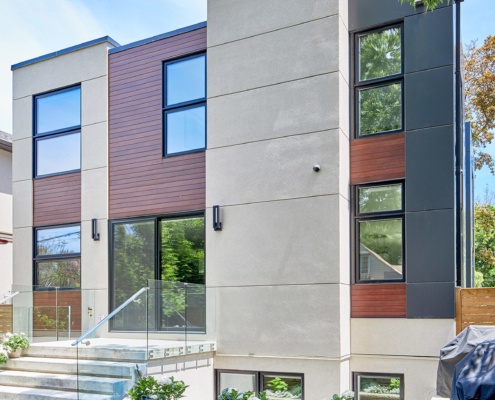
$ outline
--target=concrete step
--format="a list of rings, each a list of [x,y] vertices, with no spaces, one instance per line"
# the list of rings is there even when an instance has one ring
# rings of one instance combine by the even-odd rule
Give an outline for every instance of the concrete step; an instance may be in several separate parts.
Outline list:
[[[5,400],[37,400],[60,399],[69,399],[92,400],[111,400],[115,398],[113,395],[106,395],[90,393],[82,393],[68,392],[56,390],[35,388],[30,388],[11,386],[6,386],[0,385],[0,399]]]
[[[84,360],[69,359],[42,357],[24,357],[14,359],[10,359],[6,365],[1,369],[6,370],[28,371],[61,374],[71,374],[96,375],[110,377],[120,377],[134,380],[135,376],[136,363],[128,363],[112,361]],[[142,363],[137,363],[140,371],[146,371],[146,364]]]
[[[0,370],[0,385],[9,386],[14,386],[28,388],[37,388],[59,390],[77,390],[85,392],[92,392],[100,394],[106,394],[125,393],[133,384],[132,379],[79,375],[80,376],[64,374],[56,374],[37,372],[9,370]]]
[[[93,345],[87,347],[79,345],[78,347],[55,346],[35,344],[23,351],[23,356],[30,357],[36,357],[40,358],[47,357],[51,358],[80,359],[117,360],[127,362],[144,362],[146,359],[146,348],[137,348],[117,346],[113,347]]]

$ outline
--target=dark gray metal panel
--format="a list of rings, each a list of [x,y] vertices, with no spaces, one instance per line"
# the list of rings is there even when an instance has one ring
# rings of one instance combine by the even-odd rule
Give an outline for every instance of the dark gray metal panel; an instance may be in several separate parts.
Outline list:
[[[406,132],[406,174],[405,211],[419,211],[441,209],[453,209],[455,204],[454,181],[454,125],[439,127]]]
[[[455,318],[455,287],[454,282],[447,282],[445,283],[419,283],[407,284],[407,318]]]
[[[405,72],[408,73],[454,64],[454,43],[453,7],[440,9],[435,12],[422,13],[405,18],[404,27]]]
[[[405,81],[405,125],[407,131],[411,130],[437,126],[453,124],[454,118],[454,78],[453,65],[441,68],[433,69],[411,74],[406,74]]]
[[[406,255],[406,279],[407,283],[447,282],[454,282],[455,278],[455,218],[454,209],[446,210],[406,213],[405,243]]]
[[[375,26],[387,24],[393,21],[396,21],[406,16],[424,13],[424,6],[419,6],[415,9],[408,3],[401,4],[399,0],[349,0],[349,30],[351,31],[368,29]],[[450,7],[445,1],[443,4],[439,4],[439,8]]]

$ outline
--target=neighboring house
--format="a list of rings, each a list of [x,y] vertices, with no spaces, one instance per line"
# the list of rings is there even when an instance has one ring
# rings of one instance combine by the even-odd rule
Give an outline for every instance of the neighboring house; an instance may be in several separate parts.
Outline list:
[[[202,23],[123,46],[106,37],[13,65],[14,141],[14,284],[80,289],[84,296],[71,305],[83,310],[77,331],[88,327],[87,315],[105,315],[147,284],[147,280],[187,282],[196,291],[188,300],[188,318],[177,308],[159,307],[151,324],[155,338],[183,339],[184,325],[188,327],[187,340],[201,339],[212,333],[206,322],[213,310],[205,307],[202,285],[215,293],[217,352],[212,362],[216,373],[201,383],[205,399],[211,399],[226,386],[257,390],[280,388],[295,398],[318,400],[352,387],[359,392],[371,385],[382,385],[408,399],[426,399],[434,393],[439,349],[455,335],[455,286],[471,286],[463,219],[463,176],[455,172],[472,168],[463,164],[463,122],[458,33],[459,0],[428,13],[396,0],[208,1],[208,24]],[[120,319],[110,326],[109,336],[141,337],[136,307],[134,318]],[[97,289],[90,310],[84,290]],[[41,303],[45,292],[35,290],[34,305]],[[65,302],[74,290],[60,291],[59,300]]]
[[[11,290],[13,261],[12,260],[12,135],[0,130],[0,270],[2,278],[0,281],[0,299]]]

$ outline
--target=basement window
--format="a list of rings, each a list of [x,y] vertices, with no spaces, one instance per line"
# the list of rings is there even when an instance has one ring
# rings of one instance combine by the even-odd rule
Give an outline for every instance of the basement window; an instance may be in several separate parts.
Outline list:
[[[353,375],[355,398],[357,400],[365,400],[374,399],[379,400],[383,399],[392,400],[404,400],[404,378],[403,374],[395,374],[365,373],[355,372]]]

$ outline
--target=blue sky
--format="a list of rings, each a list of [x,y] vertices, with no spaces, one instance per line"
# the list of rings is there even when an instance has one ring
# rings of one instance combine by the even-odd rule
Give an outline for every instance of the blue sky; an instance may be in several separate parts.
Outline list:
[[[0,14],[2,18],[0,25],[0,130],[12,133],[11,104],[11,65],[35,57],[102,36],[108,35],[121,44],[125,44],[199,22],[206,20],[206,0],[0,0]],[[479,45],[487,35],[495,34],[495,0],[465,0],[462,6],[462,36],[465,43],[478,38]],[[495,191],[495,178],[486,170],[477,171],[475,183],[477,197],[488,186]],[[495,142],[487,148],[490,153],[495,155]]]

